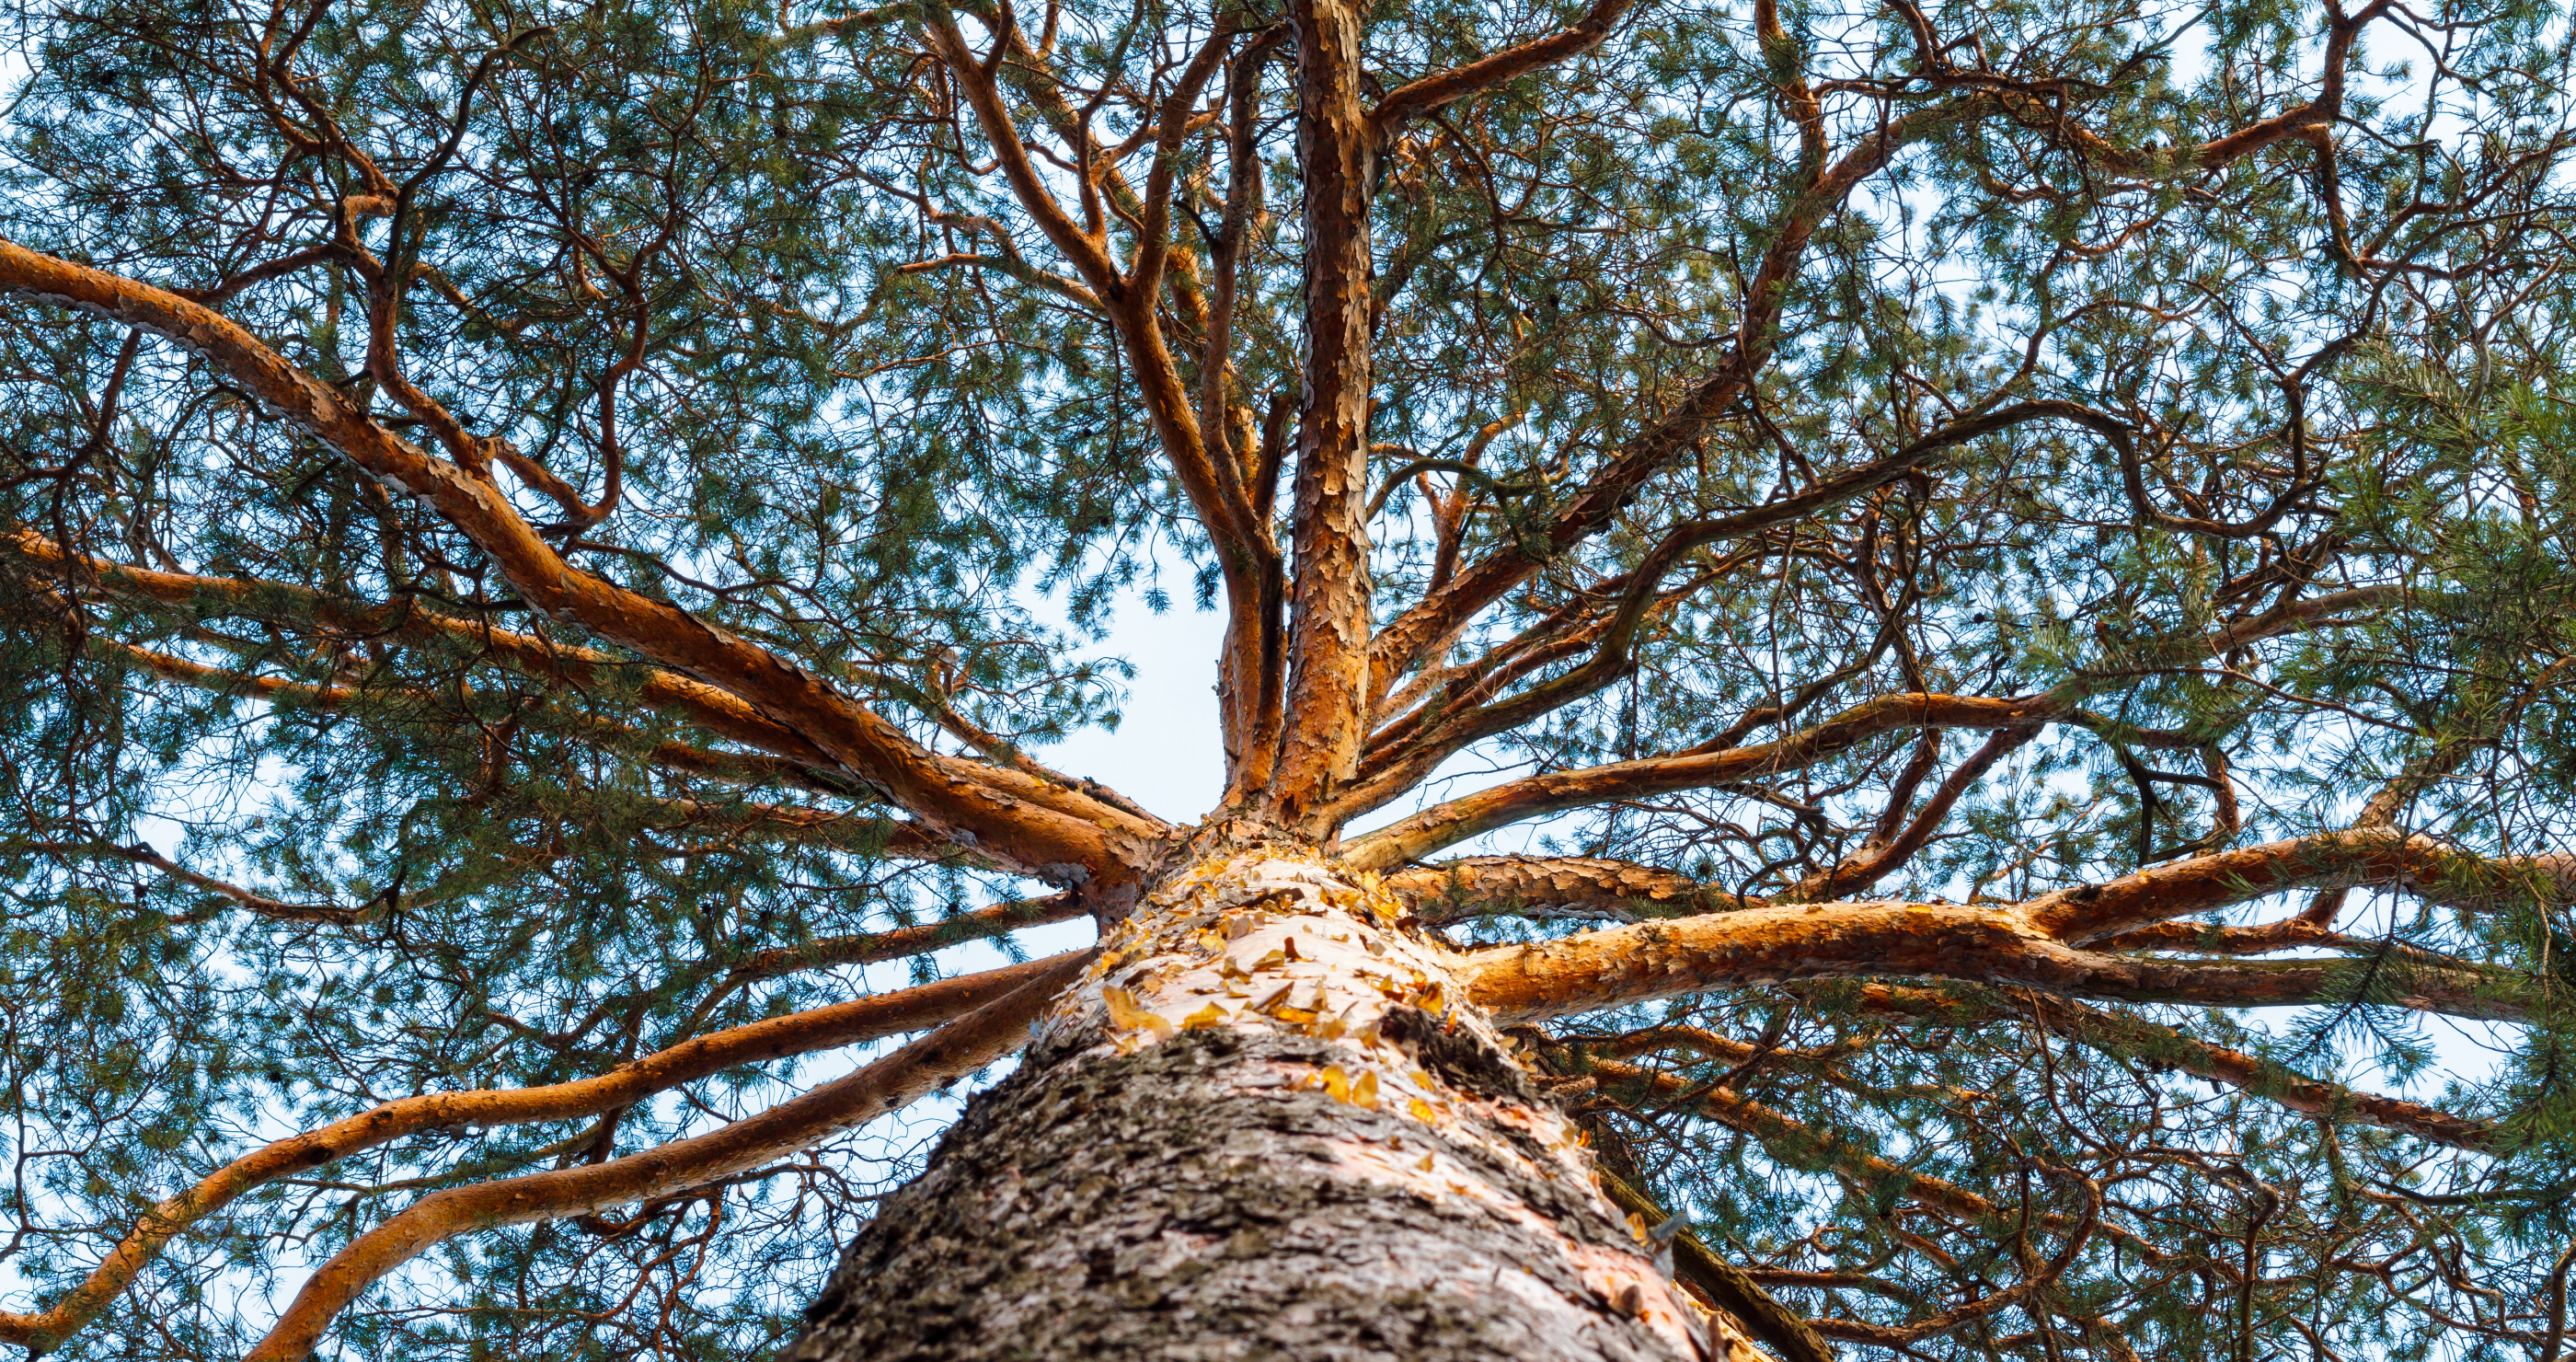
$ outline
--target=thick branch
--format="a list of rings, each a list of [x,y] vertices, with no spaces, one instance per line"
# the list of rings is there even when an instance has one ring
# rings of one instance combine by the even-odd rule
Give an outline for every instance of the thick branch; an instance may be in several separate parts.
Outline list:
[[[1022,775],[939,757],[805,669],[672,605],[633,592],[571,566],[524,520],[494,485],[427,453],[378,424],[336,388],[298,369],[233,321],[173,293],[0,241],[0,290],[77,308],[154,332],[192,351],[272,411],[309,432],[388,488],[423,501],[485,552],[531,607],[550,617],[572,621],[611,641],[740,697],[771,721],[805,737],[878,794],[1024,872],[1071,880],[1101,875],[1123,879],[1134,841],[1163,831],[1101,801]]]
[[[1593,931],[1563,940],[1489,949],[1468,954],[1457,975],[1471,998],[1508,1022],[1565,1016],[1691,993],[1820,978],[1916,978],[2029,987],[2071,998],[2242,1007],[2354,1002],[2352,964],[2315,960],[2188,962],[2083,951],[2036,932],[2025,909],[1880,901],[1823,905],[1781,905]],[[2505,971],[2391,961],[2376,971],[2373,1001],[2468,1018],[2523,1021],[2532,1015],[2539,996],[2530,979]]]
[[[1290,624],[1285,728],[1266,810],[1281,825],[1299,829],[1355,771],[1365,735],[1371,595],[1366,510],[1372,377],[1371,202],[1376,186],[1377,137],[1364,106],[1363,8],[1346,0],[1292,0],[1289,9],[1297,40],[1299,87],[1298,148],[1304,203],[1304,333],[1294,470],[1294,566],[1289,585]]]
[[[2520,902],[2554,906],[2576,902],[2576,855],[2483,857],[2422,834],[2409,835],[2390,828],[2364,828],[2295,838],[2154,866],[2107,883],[2060,891],[2029,901],[2021,910],[2034,928],[2064,942],[2085,944],[2144,926],[2301,887],[2390,886],[2444,906],[2482,911]]]
[[[1584,857],[1545,858],[1500,856],[1464,858],[1436,865],[1410,868],[1385,876],[1385,889],[1406,901],[1426,926],[1445,926],[1495,912],[1538,918],[1633,920],[1681,916],[1742,906],[1722,891],[1678,873],[1623,861]]]

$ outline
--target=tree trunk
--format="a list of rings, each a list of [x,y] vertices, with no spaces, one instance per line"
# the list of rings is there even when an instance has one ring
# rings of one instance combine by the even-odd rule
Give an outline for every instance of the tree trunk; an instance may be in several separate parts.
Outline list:
[[[788,1357],[796,1362],[997,1359],[1405,1358],[1748,1359],[1758,1356],[1735,1321],[1684,1296],[1642,1236],[1598,1192],[1578,1131],[1530,1082],[1505,1038],[1447,984],[1448,951],[1397,922],[1400,906],[1369,876],[1349,877],[1308,853],[1270,848],[1205,862],[1176,875],[1106,937],[1102,958],[1051,1010],[1016,1074],[972,1103],[918,1180],[891,1197],[853,1243]]]

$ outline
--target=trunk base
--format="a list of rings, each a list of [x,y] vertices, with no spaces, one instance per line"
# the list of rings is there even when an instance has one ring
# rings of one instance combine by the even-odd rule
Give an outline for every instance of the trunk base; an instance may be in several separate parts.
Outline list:
[[[1207,1362],[1250,1358],[1672,1362],[1751,1355],[1735,1322],[1697,1307],[1594,1187],[1591,1161],[1570,1121],[1538,1093],[1486,1016],[1457,997],[1447,944],[1412,929],[1374,876],[1350,877],[1310,852],[1261,847],[1183,870],[1109,932],[1087,977],[1055,1002],[1019,1072],[972,1104],[917,1182],[894,1195],[855,1240],[787,1362]]]
[[[1290,1078],[1345,1058],[1333,1044],[1301,1037],[1204,1030],[1125,1056],[1083,1055],[1057,1071],[1032,1064],[983,1097],[944,1139],[925,1177],[894,1195],[855,1240],[788,1357],[793,1362],[1106,1362],[1286,1358],[1454,1362],[1549,1358],[1673,1362],[1671,1331],[1630,1314],[1641,1302],[1604,1300],[1570,1265],[1563,1237],[1595,1232],[1588,1248],[1606,1256],[1636,1254],[1623,1229],[1599,1215],[1591,1188],[1540,1176],[1398,1115],[1357,1109]],[[1693,1353],[1723,1359],[1732,1351],[1694,1320]],[[1261,1070],[1277,1074],[1276,1086],[1247,1089]],[[1483,1133],[1506,1144],[1518,1133],[1501,1126]]]

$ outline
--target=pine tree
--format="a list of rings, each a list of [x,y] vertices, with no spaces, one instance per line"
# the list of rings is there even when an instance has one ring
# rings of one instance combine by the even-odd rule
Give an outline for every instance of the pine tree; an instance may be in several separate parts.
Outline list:
[[[1494,1358],[2560,1357],[2576,1159],[2559,987],[2576,976],[2576,422],[2561,392],[2576,330],[2576,36],[2543,4],[1723,3],[919,3],[21,0],[0,159],[0,1132],[11,1154],[0,1341],[77,1357]],[[1052,743],[1121,723],[1132,668],[1209,668],[1222,722],[1177,743],[1224,776],[1214,808],[1156,809],[1047,763]],[[1110,657],[1119,609],[1216,611],[1219,657]],[[1095,944],[1032,959],[1015,932],[1087,921]],[[973,1093],[953,1120],[881,1120],[939,1092]],[[950,973],[935,952],[983,941],[1011,963]]]

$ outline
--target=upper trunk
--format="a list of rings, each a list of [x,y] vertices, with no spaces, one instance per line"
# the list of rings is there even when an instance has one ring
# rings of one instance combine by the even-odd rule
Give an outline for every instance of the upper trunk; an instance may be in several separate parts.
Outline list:
[[[799,1362],[959,1359],[1407,1358],[1726,1359],[1758,1356],[1735,1323],[1687,1298],[1597,1190],[1579,1132],[1533,1088],[1505,1038],[1449,984],[1450,951],[1398,921],[1401,907],[1368,876],[1350,877],[1304,852],[1264,849],[1198,865],[1170,879],[1106,939],[1100,960],[1053,1008],[1016,1075],[972,1103],[918,1180],[889,1199],[855,1241],[788,1357]]]

